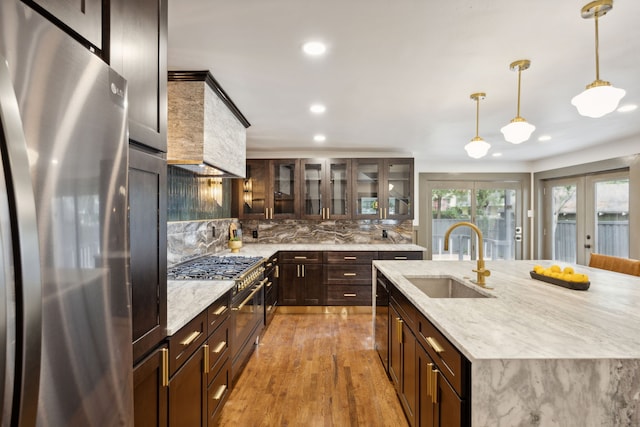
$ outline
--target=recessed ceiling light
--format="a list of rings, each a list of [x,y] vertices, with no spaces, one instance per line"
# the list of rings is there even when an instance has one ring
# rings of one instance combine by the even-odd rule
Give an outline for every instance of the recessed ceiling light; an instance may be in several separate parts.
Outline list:
[[[498,152],[494,153],[491,155],[494,157],[501,157],[502,155],[502,153]]]
[[[303,51],[308,55],[314,56],[318,56],[324,54],[326,51],[326,46],[325,44],[321,42],[314,41],[312,42],[308,42],[303,45]]]
[[[324,105],[320,104],[314,104],[310,106],[310,111],[315,114],[321,114],[325,112],[326,111],[326,107]]]
[[[553,138],[549,135],[543,135],[539,137],[538,140],[539,141],[543,142],[551,140]]]
[[[619,112],[630,112],[636,110],[638,106],[634,104],[628,104],[623,106],[622,106],[616,110]]]
[[[326,136],[321,134],[316,134],[313,138],[315,142],[322,142],[326,141]]]

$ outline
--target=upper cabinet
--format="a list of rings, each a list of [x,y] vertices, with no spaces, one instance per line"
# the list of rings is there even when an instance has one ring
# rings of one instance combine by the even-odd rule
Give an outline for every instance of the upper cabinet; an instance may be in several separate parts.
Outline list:
[[[57,25],[93,50],[103,50],[103,15],[109,16],[103,12],[103,8],[108,3],[101,0],[84,0],[80,1],[58,0],[23,0],[23,2],[38,10],[44,15]]]
[[[286,219],[299,217],[299,194],[296,175],[299,167],[299,161],[295,159],[267,160],[247,159],[246,164],[246,179],[238,180],[239,184],[235,191],[239,218],[248,219]]]
[[[238,180],[235,193],[237,214],[240,219],[281,219],[294,218],[323,220],[328,219],[391,219],[398,220],[413,219],[414,160],[410,158],[395,158],[387,159],[369,158],[365,159],[287,159],[276,160],[256,159],[247,160],[245,180]]]
[[[350,159],[302,159],[300,163],[301,179],[299,180],[301,185],[300,193],[302,198],[301,215],[302,219],[343,219],[350,218]]]
[[[129,122],[130,139],[158,151],[166,152],[167,148],[166,136],[167,112],[167,0],[111,0],[110,46],[109,61],[112,67],[128,80]]]
[[[382,159],[369,158],[352,160],[353,212],[353,219],[413,219],[414,160],[410,158],[398,158]]]

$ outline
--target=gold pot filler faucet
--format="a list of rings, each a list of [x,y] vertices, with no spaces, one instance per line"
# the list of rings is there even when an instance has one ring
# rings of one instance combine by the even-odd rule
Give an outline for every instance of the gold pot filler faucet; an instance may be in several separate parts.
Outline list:
[[[473,282],[484,288],[491,289],[486,284],[485,277],[490,276],[490,270],[485,269],[485,266],[483,256],[483,236],[481,231],[475,224],[468,222],[460,222],[451,226],[446,232],[444,238],[444,250],[448,251],[450,233],[456,228],[463,226],[467,226],[476,232],[478,239],[479,250],[478,252],[477,269],[471,271],[477,272],[477,280]]]

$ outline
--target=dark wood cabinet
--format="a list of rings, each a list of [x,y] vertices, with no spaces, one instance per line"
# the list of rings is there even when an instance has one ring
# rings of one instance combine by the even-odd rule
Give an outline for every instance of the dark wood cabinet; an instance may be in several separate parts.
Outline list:
[[[280,257],[281,275],[279,283],[279,291],[282,305],[324,305],[324,292],[323,283],[322,252],[308,251],[295,252],[280,252]]]
[[[301,186],[300,190],[301,200],[300,216],[304,219],[318,219],[322,220],[350,218],[351,203],[350,202],[351,194],[350,159],[300,159],[300,174],[299,181]]]
[[[324,280],[326,292],[326,305],[347,305],[370,306],[372,303],[372,292],[371,288],[372,274],[371,263],[377,256],[377,252],[373,251],[326,251],[324,254]]]
[[[84,0],[80,1],[58,0],[22,0],[27,4],[43,13],[49,19],[75,38],[88,46],[99,50],[103,50],[103,32],[105,17],[109,15],[103,10],[109,2],[101,0]]]
[[[265,264],[265,276],[268,280],[265,286],[265,326],[268,326],[272,320],[279,303],[279,288],[280,266],[278,262],[278,254],[276,253],[269,258]]]
[[[201,427],[212,426],[216,424],[220,411],[227,399],[232,387],[231,362],[230,293],[227,292],[169,338],[168,368],[169,386],[168,398],[169,406],[169,426],[197,426]]]
[[[414,191],[414,158],[394,158],[386,159],[368,158],[366,159],[352,159],[352,210],[354,219],[395,219],[400,220],[413,219],[414,211],[413,207]]]
[[[128,80],[129,122],[130,139],[158,151],[166,152],[167,148],[167,52],[167,0],[111,0],[111,17],[109,62],[114,69]]]
[[[137,427],[166,427],[168,422],[168,385],[164,382],[167,378],[166,373],[168,369],[166,365],[167,361],[167,346],[163,345],[155,350],[143,360],[135,366],[133,370],[134,392],[134,425]]]
[[[423,251],[379,251],[378,254],[378,259],[383,260],[423,260]]]
[[[389,365],[389,373],[410,426],[415,426],[417,402],[416,396],[418,380],[416,366],[416,351],[417,341],[411,330],[410,326],[413,322],[414,313],[405,311],[406,304],[397,303],[400,296],[392,292],[389,307],[390,318]]]
[[[166,237],[166,160],[130,146],[129,153],[129,221],[132,317],[133,359],[135,363],[159,344],[164,339],[167,319],[166,292]]]

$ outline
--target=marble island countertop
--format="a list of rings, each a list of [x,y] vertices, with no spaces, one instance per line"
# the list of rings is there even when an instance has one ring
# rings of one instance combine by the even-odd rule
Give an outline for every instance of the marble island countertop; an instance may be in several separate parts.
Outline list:
[[[243,245],[239,252],[234,254],[227,252],[217,253],[213,255],[259,256],[267,258],[279,251],[425,251],[426,248],[413,244],[341,244],[321,243],[299,244],[271,244],[249,243]]]
[[[532,279],[529,274],[535,264],[550,266],[553,261],[487,261],[486,266],[492,273],[486,280],[493,298],[460,299],[428,297],[404,277],[451,277],[469,283],[470,278],[475,279],[475,261],[452,262],[448,261],[374,261],[374,266],[388,278],[471,362],[472,426],[640,426],[640,278],[582,266],[575,266],[576,272],[589,274],[591,285],[587,291],[576,291]]]

